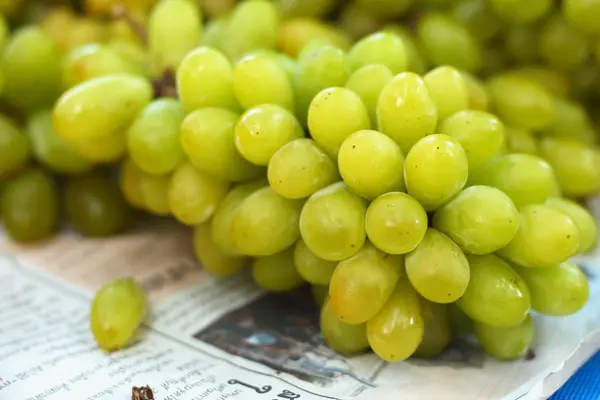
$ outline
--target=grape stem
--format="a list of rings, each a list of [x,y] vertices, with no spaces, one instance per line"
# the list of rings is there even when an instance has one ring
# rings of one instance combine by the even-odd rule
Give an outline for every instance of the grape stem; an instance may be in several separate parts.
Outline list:
[[[128,10],[123,4],[117,4],[112,7],[112,14],[115,18],[119,18],[124,20],[128,24],[138,37],[142,43],[146,46],[148,45],[148,34],[147,30],[144,25],[139,22],[132,17]]]

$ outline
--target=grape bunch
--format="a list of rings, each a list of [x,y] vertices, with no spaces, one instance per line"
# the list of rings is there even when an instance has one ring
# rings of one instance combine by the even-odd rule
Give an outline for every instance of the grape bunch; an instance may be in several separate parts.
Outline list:
[[[384,360],[395,362],[412,357],[435,358],[457,335],[474,334],[486,352],[499,359],[520,358],[531,346],[535,333],[534,315],[565,316],[578,312],[588,301],[589,289],[585,273],[569,259],[597,247],[597,223],[583,200],[600,193],[600,154],[597,119],[600,90],[600,0],[351,0],[242,0],[99,0],[43,2],[26,0],[0,4],[0,156],[0,209],[4,228],[16,242],[37,242],[52,237],[65,221],[86,236],[106,236],[124,231],[134,219],[148,214],[173,219],[190,228],[200,266],[218,278],[249,270],[256,283],[268,292],[288,292],[309,284],[321,309],[321,331],[330,348],[348,355],[371,350]],[[111,352],[128,344],[147,312],[145,293],[133,279],[109,282],[97,294],[91,309],[91,329],[100,347]]]

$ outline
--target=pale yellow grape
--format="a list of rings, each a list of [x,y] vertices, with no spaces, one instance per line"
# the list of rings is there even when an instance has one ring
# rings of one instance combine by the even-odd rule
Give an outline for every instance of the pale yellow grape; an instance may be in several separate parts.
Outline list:
[[[448,305],[431,302],[421,297],[420,299],[421,310],[421,314],[424,321],[424,335],[421,343],[413,356],[421,358],[432,359],[441,353],[448,345],[452,338],[452,329]]]
[[[308,282],[314,285],[328,285],[338,262],[324,260],[316,255],[311,251],[303,240],[299,240],[296,244],[294,251],[294,264],[299,274]]]
[[[329,286],[329,303],[332,310],[343,322],[350,324],[362,324],[373,318],[382,308],[391,295],[402,272],[403,266],[403,257],[387,255],[374,247],[371,243],[367,242],[355,255],[340,262],[334,270]]]
[[[141,184],[144,173],[130,158],[126,158],[123,162],[120,168],[119,184],[124,196],[128,203],[138,208],[144,208],[144,201],[141,189]]]
[[[244,56],[235,66],[233,73],[233,86],[236,97],[240,104],[245,110],[261,104],[271,104],[278,105],[294,112],[294,94],[291,79],[285,70],[272,58],[264,54],[258,54]]]
[[[254,260],[252,264],[252,275],[256,283],[265,290],[271,292],[285,292],[304,285],[304,281],[295,268],[293,258],[293,248],[289,248],[280,252],[270,255],[259,257]]]
[[[365,201],[350,191],[341,181],[320,190],[313,194],[305,203],[300,218],[300,229],[302,238],[310,249],[318,256],[324,259],[332,261],[339,261],[350,257],[358,252],[365,242],[366,236],[364,222],[367,207]]]
[[[291,82],[292,81],[297,69],[297,61],[293,58],[286,54],[278,52],[275,50],[263,49],[259,49],[247,53],[247,56],[251,56],[266,57],[275,62],[288,76]]]
[[[340,179],[336,164],[325,151],[320,148],[313,139],[305,138],[300,138],[287,143],[274,153],[269,162],[267,173],[269,184],[281,196],[294,199],[304,198]]]
[[[340,173],[347,187],[358,195],[370,200],[391,191],[401,191],[405,189],[403,173],[404,157],[400,148],[391,138],[379,132],[372,130],[361,130],[350,135],[341,145],[338,155],[338,164]]]
[[[433,220],[433,226],[450,237],[465,252],[475,254],[486,254],[494,252],[507,245],[516,235],[519,225],[519,212],[510,197],[500,190],[487,186],[471,186],[461,192],[447,204],[437,210]]]
[[[522,129],[509,127],[505,127],[506,150],[511,153],[521,153],[530,154],[534,155],[538,153],[538,145],[536,140],[533,135],[529,132]]]
[[[344,322],[332,311],[328,300],[325,300],[320,315],[320,327],[323,337],[328,345],[334,350],[343,354],[354,354],[362,352],[369,348],[366,331],[366,324],[351,325]]]
[[[233,81],[233,68],[228,59],[218,50],[203,46],[190,51],[182,61],[177,69],[176,78],[178,95],[188,113],[198,109],[208,107],[219,107],[237,111],[239,106],[234,94]]]
[[[306,44],[316,39],[323,40],[332,45],[344,49],[350,48],[350,39],[346,34],[323,22],[308,18],[292,18],[282,22],[279,30],[277,42],[278,47],[285,53],[295,58]]]
[[[238,153],[235,143],[235,127],[239,119],[238,115],[226,109],[218,108],[203,108],[187,115],[181,126],[181,141],[183,149],[190,161],[199,169],[217,177],[231,181],[242,181],[256,177],[262,172],[261,168],[252,164],[246,160]]]
[[[469,108],[469,94],[466,82],[461,73],[456,69],[450,66],[442,66],[434,69],[425,74],[423,79],[428,90],[430,96],[437,108],[439,118],[444,119],[457,112]]]
[[[404,154],[408,153],[412,146],[423,137],[435,132],[438,119],[437,107],[433,101],[422,78],[413,73],[405,72],[397,75],[383,87],[377,105],[378,130],[391,137],[400,147]]]
[[[468,161],[470,174],[474,172],[485,164],[494,156],[500,152],[504,143],[504,125],[497,117],[492,114],[483,111],[475,110],[464,110],[452,115],[440,123],[437,133],[450,136],[457,140],[465,151]]]
[[[469,265],[465,256],[458,246],[447,236],[430,227],[418,246],[406,256],[406,273],[413,287],[426,299],[438,303],[452,303],[462,296],[468,285],[470,276]]]
[[[420,345],[424,336],[424,321],[418,295],[411,285],[407,278],[403,276],[399,280],[391,296],[378,314],[367,322],[367,335],[369,343],[374,352],[385,361],[396,362],[404,360],[413,355]]]
[[[402,39],[398,36],[389,32],[376,32],[361,39],[350,49],[349,54],[350,67],[355,71],[367,65],[374,64],[379,64],[387,66],[394,75],[408,70],[408,55]]]
[[[534,338],[534,325],[532,315],[528,315],[524,321],[514,327],[500,328],[491,326],[478,322],[474,322],[473,327],[474,332],[486,353],[500,360],[510,360],[518,358],[524,355],[530,347]]]
[[[545,204],[560,211],[561,211],[571,218],[579,230],[580,236],[580,243],[579,252],[583,253],[593,249],[596,244],[597,238],[597,228],[595,218],[587,209],[573,201],[563,198],[554,197],[547,200]]]
[[[369,64],[353,72],[346,84],[346,88],[351,90],[359,96],[366,107],[371,121],[371,126],[375,127],[377,122],[377,104],[380,94],[384,87],[394,76],[390,70],[386,66],[379,64]]]
[[[485,86],[478,78],[466,72],[461,72],[462,75],[465,82],[467,88],[468,98],[468,108],[474,110],[487,111],[489,108],[489,95]]]
[[[511,198],[515,205],[520,208],[529,204],[543,203],[558,191],[558,185],[552,167],[540,157],[529,154],[508,154],[494,159],[487,165],[472,179],[471,183],[492,186],[498,188]]]
[[[357,131],[370,128],[370,122],[368,112],[364,104],[359,96],[350,90],[342,87],[332,87],[319,92],[314,98],[311,103],[308,112],[308,128],[313,139],[326,151],[333,157],[337,157],[339,149],[343,142],[352,134]]]
[[[93,163],[110,163],[118,160],[126,154],[127,146],[127,138],[125,132],[115,132],[110,135],[100,137],[95,139],[87,138],[83,138],[67,141],[81,157]]]
[[[300,238],[299,219],[303,202],[298,200],[284,199],[268,186],[257,190],[245,199],[236,209],[231,219],[230,233],[234,246],[240,253],[252,256],[265,256],[279,252],[290,246]]]
[[[238,151],[245,159],[256,165],[267,166],[274,153],[286,144],[296,139],[303,137],[304,133],[301,126],[293,114],[289,111],[281,106],[270,104],[263,104],[254,107],[245,112],[240,118],[235,127],[235,144]]]
[[[528,267],[549,267],[559,264],[577,253],[580,243],[580,233],[575,222],[564,213],[547,205],[539,204],[537,205],[528,205],[521,210],[521,217],[519,229],[514,239],[504,248],[498,252],[501,256],[521,266]]]
[[[220,277],[230,276],[238,272],[244,267],[246,261],[245,257],[231,256],[223,252],[211,239],[211,223],[210,221],[194,228],[193,244],[196,257],[200,263],[202,268],[212,275]]]
[[[527,316],[531,307],[531,299],[529,290],[525,282],[505,261],[494,255],[467,255],[471,274],[469,284],[464,294],[456,303],[461,310],[471,319],[495,327],[512,327],[521,323]]]
[[[465,152],[457,140],[449,136],[440,134],[435,134],[423,138],[416,143],[408,153],[406,157],[404,175],[408,193],[421,203],[426,211],[433,211],[456,195],[465,185],[468,177],[468,161]]]
[[[168,193],[168,189],[170,181],[170,175],[168,174],[155,175],[142,172],[140,179],[139,185],[141,197],[143,204],[143,208],[154,215],[164,216],[172,214],[169,204]]]

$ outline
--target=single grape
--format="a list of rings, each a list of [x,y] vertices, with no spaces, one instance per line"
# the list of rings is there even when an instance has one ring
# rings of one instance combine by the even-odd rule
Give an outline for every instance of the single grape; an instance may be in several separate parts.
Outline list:
[[[600,33],[600,27],[597,22],[597,18],[600,13],[600,1],[596,0],[566,0],[562,2],[562,12],[569,21],[576,27],[590,34],[596,34]]]
[[[435,134],[424,137],[415,144],[406,156],[404,176],[408,193],[421,203],[426,211],[433,211],[456,195],[464,187],[468,176],[468,161],[465,152],[457,140],[449,136],[440,134]]]
[[[338,263],[336,262],[324,260],[316,255],[311,251],[303,240],[299,240],[296,244],[294,252],[294,263],[299,274],[308,282],[314,285],[328,285],[331,279],[333,273]]]
[[[430,227],[422,240],[416,248],[406,256],[406,273],[412,285],[419,294],[428,300],[438,303],[450,303],[455,301],[463,295],[469,282],[469,265],[465,256],[458,246],[446,235]]]
[[[415,143],[425,136],[434,133],[438,119],[437,107],[431,97],[423,79],[414,73],[407,72],[398,74],[384,86],[377,103],[377,114],[379,130],[392,138],[400,147],[405,155]]]
[[[528,315],[524,321],[517,325],[512,327],[494,327],[478,322],[474,322],[473,326],[475,334],[486,353],[500,360],[511,360],[523,356],[530,347],[534,337],[534,325],[532,315]]]
[[[200,6],[207,18],[211,20],[218,17],[222,17],[223,15],[227,15],[233,8],[237,2],[237,0],[200,0],[199,2]]]
[[[406,277],[401,277],[388,300],[378,314],[367,322],[367,335],[369,343],[374,352],[385,361],[394,362],[405,360],[416,352],[423,340],[425,327],[419,297]]]
[[[570,89],[568,80],[563,72],[552,69],[549,67],[537,65],[531,65],[529,66],[524,66],[517,69],[513,72],[515,73],[537,83],[545,88],[558,99],[568,97]],[[558,103],[555,107],[559,107]],[[557,114],[560,110],[556,110]]]
[[[127,135],[128,139],[128,152],[135,163],[146,172],[156,174],[164,174],[172,171],[184,161],[185,157],[180,138],[180,132],[181,124],[185,116],[184,108],[180,102],[171,98],[163,98],[152,102],[142,109],[129,128]]]
[[[155,175],[142,172],[140,179],[139,186],[144,209],[154,215],[163,216],[170,215],[172,211],[171,211],[169,203],[168,191],[170,182],[170,174]]]
[[[287,143],[274,153],[269,162],[267,174],[270,186],[280,195],[287,198],[297,199],[307,197],[338,180],[339,176],[336,165],[326,152],[319,147],[314,140],[307,138],[300,138]]]
[[[381,31],[392,33],[401,38],[404,44],[405,49],[407,53],[408,63],[408,71],[421,75],[425,74],[427,70],[427,63],[424,57],[421,44],[418,41],[414,33],[402,25],[396,24],[392,24],[384,27]]]
[[[297,70],[297,60],[284,53],[277,52],[276,50],[264,49],[258,49],[250,52],[245,55],[248,56],[265,57],[273,61],[286,73],[290,80],[292,80]]]
[[[571,218],[576,225],[580,233],[580,243],[579,252],[583,253],[593,249],[595,247],[597,239],[597,229],[595,219],[594,217],[587,209],[573,201],[563,198],[554,197],[547,200],[545,204],[564,213]]]
[[[90,327],[95,340],[100,348],[107,351],[113,351],[121,349],[129,344],[145,319],[147,312],[147,301],[145,292],[133,278],[120,278],[103,285],[96,293],[92,302],[90,312]]]
[[[557,99],[555,103],[555,113],[552,123],[541,132],[541,135],[569,139],[578,139],[585,143],[586,136],[591,128],[591,122],[583,105],[574,101],[566,99]]]
[[[125,131],[119,131],[108,135],[94,139],[88,138],[80,138],[73,140],[65,140],[61,135],[59,137],[69,143],[78,154],[89,162],[96,164],[116,162],[126,154],[127,146],[127,137]],[[56,128],[56,122],[52,125]]]
[[[220,247],[215,244],[211,238],[211,220],[209,222],[199,225],[194,228],[193,244],[196,257],[204,270],[213,276],[221,277],[225,277],[233,275],[241,270],[246,265],[246,260],[244,257],[231,255],[223,252]]]
[[[366,36],[353,45],[349,52],[349,60],[352,70],[355,71],[367,65],[374,64],[380,64],[388,67],[394,75],[408,70],[408,55],[404,45],[403,41],[400,37],[389,32],[378,32],[370,35]]]
[[[329,303],[332,311],[344,322],[350,324],[362,324],[373,318],[382,308],[388,300],[395,287],[403,268],[403,257],[387,255],[374,247],[371,243],[367,242],[354,256],[339,262],[333,273],[329,286]]]
[[[371,122],[371,126],[375,126],[377,122],[377,104],[380,94],[384,87],[394,76],[390,70],[386,66],[379,64],[369,64],[353,72],[346,83],[346,87],[358,95],[367,109]]]
[[[268,256],[257,257],[252,264],[252,275],[256,283],[265,290],[271,292],[285,292],[300,287],[305,283],[303,279],[297,271],[294,265],[293,256],[293,247]]]
[[[506,150],[510,153],[518,153],[535,155],[538,154],[538,145],[536,140],[532,134],[528,131],[522,129],[509,127],[505,127]]]
[[[469,94],[466,82],[462,74],[455,68],[448,66],[442,66],[434,69],[425,74],[423,79],[430,95],[438,110],[438,115],[440,119],[444,119],[458,112],[469,108]]]
[[[539,42],[539,51],[541,56],[550,66],[560,70],[571,70],[583,64],[586,60],[591,52],[588,37],[583,33],[566,21],[560,14],[556,14],[547,20],[540,33]],[[543,0],[549,3],[551,0]]]
[[[245,159],[256,165],[267,166],[274,153],[286,144],[296,139],[303,137],[304,133],[301,126],[295,117],[291,112],[280,106],[269,104],[263,104],[252,108],[245,112],[240,118],[235,127],[235,144],[238,151]]]
[[[228,14],[212,19],[210,19],[205,23],[200,43],[201,46],[213,49],[222,52],[223,50],[223,40],[229,21]]]
[[[428,222],[427,214],[419,202],[407,194],[398,192],[391,192],[383,195],[372,201],[367,210],[365,221],[365,227],[368,238],[376,247],[389,254],[405,254],[415,249],[424,237],[427,230]]]
[[[314,40],[322,40],[341,49],[346,49],[350,47],[350,38],[337,29],[321,21],[301,17],[299,18],[292,18],[282,22],[279,29],[277,41],[278,47],[285,53],[295,58],[305,46],[310,42]]]
[[[368,112],[366,107],[359,96],[350,90],[342,87],[332,87],[319,92],[313,99],[308,110],[308,128],[313,139],[326,151],[333,157],[337,158],[340,147],[345,140],[353,133],[362,130],[370,128],[370,122]]]
[[[466,84],[468,97],[468,108],[474,110],[487,111],[489,108],[489,95],[487,89],[481,81],[477,77],[465,72],[461,73]]]
[[[323,337],[328,345],[334,350],[340,353],[350,355],[363,352],[369,348],[366,330],[366,324],[348,324],[342,321],[331,309],[330,302],[326,300],[321,310],[320,319],[320,327]]]
[[[181,125],[180,139],[185,153],[194,166],[207,173],[225,180],[234,181],[241,181],[257,177],[262,170],[244,159],[237,151],[235,143],[235,127],[239,119],[238,115],[226,109],[211,107],[197,110],[187,115]]]
[[[330,13],[335,8],[336,4],[336,0],[305,0],[301,1],[293,0],[278,0],[279,10],[284,17],[311,17],[316,18],[323,17]]]
[[[350,2],[339,12],[339,16],[337,16],[336,26],[354,40],[359,40],[367,35],[376,32],[379,28],[382,22],[373,13],[357,2]]]
[[[434,303],[420,297],[421,313],[424,324],[424,333],[422,341],[414,354],[415,357],[430,359],[434,358],[442,352],[447,347],[451,340],[452,336],[452,329],[448,306],[444,304]]]
[[[17,172],[26,166],[31,154],[34,143],[30,143],[28,136],[23,133],[15,122],[1,114],[0,117],[0,180]]]
[[[51,176],[39,169],[29,169],[6,182],[2,190],[0,200],[0,216],[2,217],[3,227],[9,237],[18,242],[36,242],[46,239],[54,234],[58,228],[59,218],[59,194],[58,189]]]
[[[467,289],[463,295],[456,303],[465,314],[474,320],[495,327],[513,327],[519,324],[526,318],[531,307],[531,299],[529,290],[524,280],[504,261],[498,257],[492,254],[479,256],[471,255],[467,256],[469,263],[471,275]]]
[[[137,208],[144,209],[144,201],[141,189],[141,183],[145,174],[130,158],[126,158],[123,162],[120,168],[119,183],[120,188],[125,198],[129,204]]]
[[[543,18],[551,9],[553,5],[553,0],[530,0],[525,3],[519,0],[491,0],[491,5],[493,9],[500,17],[506,21],[516,23],[529,23]]]
[[[497,36],[501,29],[504,28],[503,22],[494,11],[488,0],[469,0],[455,1],[451,0],[452,4],[452,16],[468,28],[474,37],[478,38],[485,42]]]
[[[310,249],[319,257],[331,261],[338,261],[343,260],[357,253],[364,244],[366,237],[364,222],[366,210],[365,201],[350,191],[342,182],[338,182],[322,189],[311,195],[304,205],[300,217],[300,230],[302,238]]]

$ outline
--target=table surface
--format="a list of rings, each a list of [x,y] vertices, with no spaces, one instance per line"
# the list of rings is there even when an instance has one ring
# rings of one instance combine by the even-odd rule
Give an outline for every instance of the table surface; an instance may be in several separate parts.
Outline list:
[[[600,350],[578,370],[549,400],[600,400]]]

